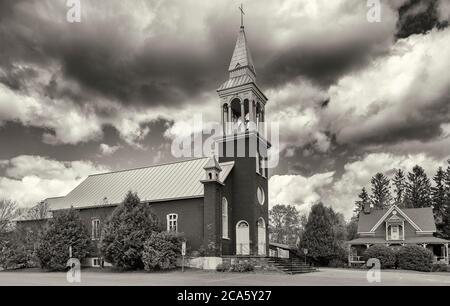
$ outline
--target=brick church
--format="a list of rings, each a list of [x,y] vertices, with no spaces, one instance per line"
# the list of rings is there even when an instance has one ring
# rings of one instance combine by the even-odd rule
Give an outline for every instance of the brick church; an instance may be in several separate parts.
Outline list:
[[[217,113],[223,128],[222,136],[216,138],[217,156],[180,161],[164,164],[100,174],[91,175],[64,197],[45,199],[53,215],[61,211],[72,207],[78,211],[94,241],[99,242],[102,226],[115,207],[120,204],[129,190],[137,193],[141,200],[149,205],[167,230],[183,233],[185,237],[189,252],[203,250],[204,268],[214,268],[222,256],[234,255],[251,256],[266,256],[268,252],[268,170],[265,164],[270,145],[264,136],[265,107],[267,99],[256,83],[256,73],[244,30],[243,24],[239,31],[235,47],[228,70],[229,77],[217,90],[219,101],[217,105]],[[96,256],[87,260],[86,265],[96,266],[100,263]]]

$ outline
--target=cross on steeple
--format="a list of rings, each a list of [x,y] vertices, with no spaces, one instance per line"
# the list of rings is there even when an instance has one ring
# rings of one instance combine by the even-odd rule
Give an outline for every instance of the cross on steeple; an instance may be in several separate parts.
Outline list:
[[[238,7],[241,13],[241,28],[244,28],[243,16],[245,15],[244,10],[242,2],[240,7]]]

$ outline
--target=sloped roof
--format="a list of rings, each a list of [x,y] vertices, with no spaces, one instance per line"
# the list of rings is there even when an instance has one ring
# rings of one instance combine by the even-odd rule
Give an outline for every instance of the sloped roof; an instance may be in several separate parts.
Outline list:
[[[425,208],[397,208],[404,212],[422,231],[428,231],[435,232],[436,230],[435,222],[434,217],[432,212],[432,208],[427,207]],[[372,210],[370,214],[360,213],[359,217],[358,228],[358,232],[369,232],[386,213],[387,213],[388,209],[384,209],[382,210]]]
[[[406,237],[405,240],[392,241],[386,241],[385,239],[378,237],[365,237],[357,238],[353,240],[346,242],[348,244],[355,244],[353,245],[362,244],[384,244],[389,243],[393,244],[397,243],[414,244],[422,244],[420,243],[434,244],[449,243],[450,241],[435,237],[431,236],[427,236],[423,237],[417,236],[419,237]]]
[[[204,197],[204,189],[203,185],[200,181],[204,179],[205,173],[204,167],[208,162],[209,158],[199,158],[190,160],[146,167],[93,175],[88,177],[66,196],[57,203],[57,205],[51,206],[53,210],[69,208],[72,206],[78,208],[107,205],[116,205],[122,202],[127,192],[130,190],[137,193],[141,200],[145,202],[155,202],[187,198]],[[224,182],[234,166],[234,162],[219,163],[222,170],[220,173],[219,181]]]
[[[256,72],[254,66],[252,57],[250,51],[248,47],[247,39],[245,34],[244,27],[241,27],[238,36],[233,54],[230,62],[229,71],[232,71],[236,69],[244,67],[249,67],[255,74]]]
[[[232,78],[231,78],[226,81],[217,89],[218,91],[232,88],[248,84],[254,82],[252,78],[249,75],[245,74]]]

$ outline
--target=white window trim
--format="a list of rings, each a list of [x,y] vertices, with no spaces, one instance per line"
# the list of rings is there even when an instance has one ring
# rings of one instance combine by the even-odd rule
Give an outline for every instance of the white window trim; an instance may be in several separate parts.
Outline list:
[[[226,198],[224,196],[222,199],[222,238],[225,239],[230,239],[229,236],[229,230],[228,207],[228,202]]]
[[[99,240],[100,238],[100,219],[98,218],[93,218],[91,221],[91,239],[94,240]],[[98,222],[97,229],[98,235],[96,238],[95,232],[95,228],[96,230],[95,224]]]
[[[167,227],[167,232],[178,232],[178,214],[174,213],[171,213],[166,215]],[[175,230],[171,230],[171,222],[174,222],[175,220]],[[173,219],[171,219],[171,216],[175,216],[175,218]]]

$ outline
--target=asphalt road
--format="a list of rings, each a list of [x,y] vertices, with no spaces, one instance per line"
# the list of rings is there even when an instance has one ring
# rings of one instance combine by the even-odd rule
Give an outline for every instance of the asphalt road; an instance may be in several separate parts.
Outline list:
[[[84,285],[91,286],[100,285],[127,286],[131,285],[146,286],[164,285],[173,286],[262,286],[309,286],[314,285],[318,286],[351,285],[361,286],[368,285],[395,285],[417,286],[421,285],[438,286],[450,286],[450,273],[426,273],[407,271],[381,271],[381,283],[369,283],[366,278],[367,270],[355,270],[323,268],[319,272],[297,275],[288,275],[273,273],[223,273],[193,270],[184,271],[173,271],[164,273],[129,272],[125,273],[88,270],[83,270],[81,274],[81,283],[72,284],[67,281],[65,273],[57,272],[42,272],[38,270],[14,271],[0,271],[0,286],[16,285],[20,286],[27,285],[36,285],[41,286],[46,285],[65,286]]]

